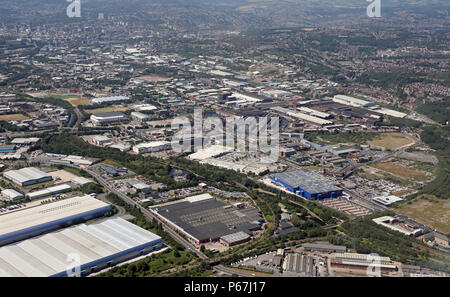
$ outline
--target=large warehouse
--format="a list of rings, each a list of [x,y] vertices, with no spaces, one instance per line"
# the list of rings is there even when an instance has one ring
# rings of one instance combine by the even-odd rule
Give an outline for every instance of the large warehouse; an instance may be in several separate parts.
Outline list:
[[[363,100],[348,96],[344,95],[337,95],[333,97],[333,101],[342,104],[357,107],[371,107],[375,105],[373,102],[371,102]]]
[[[13,189],[6,189],[1,192],[2,196],[8,200],[13,201],[19,200],[24,198],[24,195],[21,193]]]
[[[105,113],[100,113],[92,115],[91,114],[90,120],[91,118],[92,122],[98,125],[104,125],[112,123],[117,123],[129,121],[127,117],[124,113],[120,112],[107,112]]]
[[[311,115],[307,114],[297,111],[284,108],[277,106],[276,107],[272,107],[271,110],[272,110],[279,113],[285,114],[291,117],[298,119],[302,121],[306,121],[314,124],[322,126],[329,125],[333,124],[333,122],[328,120]]]
[[[7,213],[0,215],[0,246],[35,236],[51,230],[57,229],[65,225],[73,224],[80,220],[89,219],[100,215],[110,210],[110,205],[94,198],[88,195],[58,201]]]
[[[92,103],[96,104],[100,104],[113,102],[126,101],[130,100],[130,98],[126,96],[111,96],[107,97],[102,97],[94,98],[92,99]]]
[[[61,184],[59,185],[53,186],[48,188],[28,193],[28,194],[25,196],[31,200],[47,197],[52,195],[70,191],[72,188],[70,185],[66,184]]]
[[[171,149],[171,142],[165,141],[152,141],[154,142],[150,142],[142,143],[138,144],[133,147],[133,151],[140,154],[144,153],[157,152],[158,152]]]
[[[309,199],[320,200],[320,199],[337,197],[342,196],[342,188],[337,187],[337,183],[329,180],[324,177],[309,170],[302,169],[294,172],[286,172],[274,174],[270,176],[273,181],[285,187],[289,191],[305,197]]]
[[[24,168],[17,170],[13,170],[3,173],[3,176],[8,179],[19,185],[24,186],[40,183],[53,180],[51,175],[33,167],[27,167],[29,168]]]
[[[88,225],[83,224],[10,245],[0,248],[0,277],[62,277],[71,275],[77,272],[75,266],[79,265],[79,270],[81,277],[89,274],[151,252],[160,249],[162,245],[162,241],[160,237],[133,224],[120,218],[106,220],[102,222]]]
[[[189,197],[177,202],[151,207],[150,211],[166,222],[169,225],[184,235],[196,244],[218,241],[223,236],[237,233],[241,231],[250,235],[254,231],[261,229],[260,223],[264,220],[258,209],[252,207],[242,208],[238,208],[221,200],[217,199],[209,194],[196,195],[198,196]]]

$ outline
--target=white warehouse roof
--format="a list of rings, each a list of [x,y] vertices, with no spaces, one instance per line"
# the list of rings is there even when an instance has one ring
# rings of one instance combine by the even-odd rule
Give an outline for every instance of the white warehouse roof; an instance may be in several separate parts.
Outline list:
[[[69,228],[0,248],[0,277],[33,277],[66,276],[71,263],[70,255],[75,254],[79,257],[81,270],[86,269],[140,249],[147,246],[152,246],[161,242],[161,238],[156,235],[120,218],[114,218],[98,223],[86,225],[85,224]]]
[[[155,141],[151,142],[146,142],[135,145],[134,148],[153,148],[162,146],[166,146],[171,144],[171,142],[165,141]]]
[[[86,178],[82,177],[75,177],[77,178],[73,178],[71,181],[82,186],[93,183],[92,181]]]
[[[299,107],[298,110],[309,114],[313,116],[316,116],[320,118],[327,118],[331,116],[330,114],[322,112],[306,107]]]
[[[54,194],[60,193],[62,192],[71,190],[72,188],[70,185],[66,184],[63,184],[59,185],[51,187],[37,191],[32,192],[27,194],[26,196],[30,198],[31,200],[43,197],[50,196]]]
[[[289,116],[302,120],[314,123],[314,124],[323,125],[330,125],[334,123],[331,121],[320,118],[302,113],[297,111],[293,111],[286,108],[278,107],[272,107],[271,110],[273,110],[277,112],[283,113]]]
[[[395,203],[399,201],[402,201],[403,199],[398,197],[394,195],[390,195],[388,196],[382,196],[371,198],[375,201],[387,206]]]
[[[227,148],[226,146],[220,145],[213,145],[209,147],[204,149],[201,149],[194,153],[188,156],[190,159],[195,160],[203,160],[211,158],[228,153],[229,153],[235,150],[232,148]]]
[[[20,199],[24,198],[24,195],[17,191],[13,189],[6,189],[1,192],[2,195],[12,200]]]
[[[0,239],[8,234],[24,230],[46,224],[76,215],[107,207],[110,205],[106,203],[86,195],[58,201],[55,202],[28,208],[13,212],[0,215]]]
[[[13,170],[5,172],[3,175],[8,179],[16,182],[23,183],[35,180],[39,180],[45,178],[51,178],[51,175],[33,167],[27,167],[29,168],[24,168],[17,170]]]
[[[138,111],[154,111],[158,109],[154,106],[149,104],[142,104],[140,105],[135,105],[134,108]]]
[[[41,139],[39,138],[15,138],[10,142],[13,144],[27,144],[37,142]]]
[[[131,98],[124,96],[111,96],[109,97],[101,97],[92,99],[92,102],[95,103],[101,103],[99,104],[106,102],[110,102],[123,101],[128,100]]]
[[[202,194],[185,198],[184,201],[191,203],[200,202],[200,201],[204,201],[212,199],[216,199],[214,197],[207,193],[203,194]]]

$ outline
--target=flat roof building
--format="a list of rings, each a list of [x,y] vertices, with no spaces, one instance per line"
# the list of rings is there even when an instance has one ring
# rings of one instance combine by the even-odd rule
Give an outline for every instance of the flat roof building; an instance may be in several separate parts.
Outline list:
[[[134,106],[134,109],[139,112],[153,112],[159,110],[156,107],[150,104],[139,104]]]
[[[100,145],[107,145],[112,143],[112,141],[109,137],[102,135],[97,135],[92,138],[95,144]]]
[[[41,139],[39,138],[31,137],[33,138],[14,138],[11,142],[11,144],[20,145],[31,145],[36,143]]]
[[[398,232],[402,233],[408,236],[412,236],[416,237],[422,234],[423,230],[419,228],[410,228],[412,227],[405,225],[407,224],[401,224],[396,218],[389,216],[384,216],[371,220],[377,224]]]
[[[356,274],[362,274],[367,275],[369,267],[375,268],[379,268],[381,273],[386,273],[396,271],[398,268],[389,257],[385,257],[369,255],[365,254],[349,253],[336,253],[331,255],[330,263],[332,268],[337,269],[346,270]]]
[[[33,167],[27,167],[29,168],[24,168],[17,170],[13,170],[3,173],[3,176],[7,179],[19,185],[24,186],[50,181],[53,179],[51,175]]]
[[[234,149],[232,148],[227,148],[226,146],[222,145],[212,145],[210,147],[198,150],[198,151],[188,156],[189,159],[195,160],[199,161],[207,159],[221,156],[234,151]]]
[[[110,210],[110,205],[94,198],[88,195],[86,195],[58,201],[33,207],[27,208],[12,212],[0,215],[0,246],[21,240],[47,232],[51,230],[57,229],[64,225],[73,223],[79,220],[88,219],[104,213]]]
[[[357,107],[370,107],[376,105],[372,102],[371,102],[363,100],[348,96],[344,95],[336,95],[335,97],[334,95],[333,101],[339,103],[346,105]]]
[[[97,104],[99,104],[113,102],[125,101],[130,100],[130,98],[125,96],[110,96],[108,97],[100,97],[92,99],[92,103]]]
[[[285,271],[297,273],[301,274],[304,276],[308,276],[310,277],[314,275],[314,258],[309,256],[295,253],[295,254],[291,253],[287,254],[283,264],[283,270]]]
[[[244,243],[250,240],[250,235],[242,231],[238,231],[240,232],[230,234],[223,236],[220,238],[220,242],[228,247],[234,246],[239,244]]]
[[[83,224],[10,245],[0,248],[0,277],[58,277],[69,276],[75,271],[70,269],[70,256],[75,254],[79,257],[80,275],[83,276],[113,266],[130,259],[143,255],[161,248],[162,241],[160,237],[121,218],[116,218],[89,225]]]
[[[328,119],[332,117],[330,114],[322,112],[306,107],[300,107],[296,109],[302,112],[306,113],[310,115],[324,119]]]
[[[175,229],[196,244],[219,241],[221,237],[242,231],[247,234],[262,228],[258,222],[264,221],[258,209],[251,207],[243,209],[239,209],[221,200],[217,199],[209,194],[196,195],[198,196],[189,197],[177,202],[154,206],[149,208],[149,210],[170,226]]]
[[[40,190],[29,193],[25,196],[31,200],[47,197],[52,195],[61,193],[66,192],[72,190],[71,186],[67,184],[62,184]]]
[[[82,177],[76,177],[71,180],[72,182],[81,186],[84,186],[90,184],[94,183],[90,180],[86,178]]]
[[[269,108],[276,112],[281,113],[299,120],[305,121],[318,125],[322,126],[334,124],[332,123],[334,122],[324,119],[318,117],[293,110],[287,109],[288,108],[276,107]]]
[[[144,153],[157,152],[161,151],[168,150],[171,148],[171,142],[165,141],[153,141],[155,142],[150,142],[142,143],[138,144],[133,147],[133,151],[140,154]]]
[[[337,186],[337,182],[334,182],[310,170],[302,169],[296,171],[279,173],[271,175],[270,178],[275,182],[285,187],[289,191],[307,198],[321,200],[319,199],[339,197],[343,195],[343,190]]]

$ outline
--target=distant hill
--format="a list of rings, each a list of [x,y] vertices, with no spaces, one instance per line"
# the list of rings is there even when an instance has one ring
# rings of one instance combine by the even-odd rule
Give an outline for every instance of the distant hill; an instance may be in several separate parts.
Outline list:
[[[366,9],[370,2],[363,0],[188,0],[81,0],[83,19],[96,19],[99,13],[103,13],[107,16],[121,17],[128,21],[163,20],[194,28],[206,24],[225,29],[261,28],[306,25],[338,26],[359,23],[372,24],[376,21],[366,16]],[[69,3],[64,0],[22,0],[18,1],[0,0],[0,24],[19,23],[29,23],[33,24],[75,21],[67,18],[65,10]],[[450,1],[446,0],[381,0],[381,7],[383,22],[377,21],[377,25],[386,21],[399,26],[413,25],[415,22],[434,19],[445,20],[448,25]]]

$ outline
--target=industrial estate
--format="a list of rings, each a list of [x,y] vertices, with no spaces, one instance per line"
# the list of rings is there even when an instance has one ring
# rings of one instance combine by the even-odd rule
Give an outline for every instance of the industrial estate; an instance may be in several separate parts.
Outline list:
[[[448,13],[432,19],[425,13],[448,11],[440,6],[410,6],[417,14],[405,16],[402,4],[396,2],[386,8],[386,19],[377,23],[349,4],[343,4],[342,13],[327,15],[327,8],[317,1],[306,0],[304,7],[294,1],[263,1],[227,1],[228,5],[199,1],[176,5],[170,1],[135,1],[125,9],[114,1],[82,1],[83,17],[63,21],[52,9],[65,13],[64,1],[29,11],[26,0],[5,4],[8,13],[0,12],[0,277],[268,277],[446,277],[450,276],[449,89],[449,50]],[[304,22],[291,14],[303,16]]]

